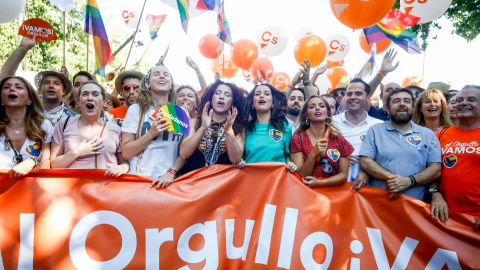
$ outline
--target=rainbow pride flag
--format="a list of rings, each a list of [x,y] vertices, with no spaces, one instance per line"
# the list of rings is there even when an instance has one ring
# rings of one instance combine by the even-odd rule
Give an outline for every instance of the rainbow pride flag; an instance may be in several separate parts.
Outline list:
[[[221,7],[221,13],[218,14],[217,18],[217,22],[219,26],[219,33],[218,35],[220,39],[224,42],[228,44],[233,45],[233,44],[229,27],[225,14],[224,9],[224,3],[222,0]]]
[[[188,112],[180,106],[169,104],[163,106],[153,113],[152,116],[154,119],[158,117],[163,117],[171,125],[166,131],[172,131],[183,134],[188,136],[190,128],[189,127],[189,119]]]
[[[93,40],[95,49],[96,61],[96,73],[105,78],[105,66],[114,61],[114,57],[111,50],[108,39],[99,9],[96,0],[87,0],[86,8],[86,12],[84,32],[93,36]]]
[[[151,15],[151,14],[147,16],[146,20],[149,27],[149,32],[151,39],[152,40],[153,40],[158,37],[158,32],[165,19],[167,16],[166,14],[162,15]]]
[[[220,0],[198,0],[196,7],[199,10],[206,10],[213,11],[219,13],[221,12],[221,6]]]

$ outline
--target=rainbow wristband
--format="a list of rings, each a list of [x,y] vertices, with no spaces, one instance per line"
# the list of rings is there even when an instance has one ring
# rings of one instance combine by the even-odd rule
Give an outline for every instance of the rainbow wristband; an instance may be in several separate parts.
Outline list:
[[[37,159],[31,157],[27,158],[33,160],[35,164],[34,168],[38,167],[39,165],[39,163]]]

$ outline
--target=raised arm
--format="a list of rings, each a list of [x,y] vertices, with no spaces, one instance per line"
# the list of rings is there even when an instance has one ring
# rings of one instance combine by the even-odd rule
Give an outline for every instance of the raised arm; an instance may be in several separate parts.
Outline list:
[[[190,120],[190,129],[189,134],[182,142],[180,148],[180,156],[184,159],[188,159],[194,152],[199,143],[208,127],[210,126],[213,113],[213,109],[212,108],[209,113],[208,110],[210,103],[211,102],[207,102],[203,108],[202,117],[202,122],[200,128],[197,130],[195,130],[196,123],[197,123],[195,118]]]
[[[237,108],[234,108],[228,111],[227,120],[224,125],[225,135],[225,141],[229,158],[232,164],[236,164],[240,162],[242,158],[244,149],[244,134],[238,134],[236,136],[233,130],[233,125],[238,113]]]
[[[389,49],[385,55],[383,59],[381,67],[379,71],[369,83],[371,90],[370,96],[374,96],[373,95],[385,76],[389,73],[393,71],[398,67],[399,63],[398,61],[395,65],[393,63],[397,54],[393,49]]]
[[[324,73],[327,69],[327,65],[323,64],[321,65],[319,65],[314,72],[311,78],[312,84],[315,84],[319,76]]]
[[[24,57],[26,56],[27,52],[35,46],[36,42],[35,43],[36,35],[32,39],[25,37],[22,38],[17,48],[11,54],[3,65],[0,71],[0,80],[6,77],[14,75]]]
[[[187,65],[193,69],[195,70],[201,89],[202,93],[207,88],[207,84],[205,79],[197,64],[188,56],[186,58]]]
[[[314,95],[317,95],[317,91],[312,82],[310,79],[310,62],[307,60],[305,60],[304,63],[301,64],[301,69],[302,73],[301,78],[303,82],[306,98],[307,99]]]

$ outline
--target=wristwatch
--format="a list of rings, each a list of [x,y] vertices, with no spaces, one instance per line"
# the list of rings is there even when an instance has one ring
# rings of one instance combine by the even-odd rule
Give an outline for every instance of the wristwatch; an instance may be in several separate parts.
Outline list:
[[[311,80],[309,80],[311,79],[307,80],[303,82],[304,86],[308,86],[312,84]]]
[[[428,192],[431,194],[433,194],[438,192],[442,193],[441,192],[438,188],[429,188]]]

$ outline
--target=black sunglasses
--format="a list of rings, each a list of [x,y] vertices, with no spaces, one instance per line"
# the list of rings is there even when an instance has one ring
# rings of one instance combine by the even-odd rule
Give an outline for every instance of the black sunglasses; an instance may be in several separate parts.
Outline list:
[[[346,95],[346,90],[341,90],[343,91],[336,91],[332,94],[336,97],[340,96],[340,94],[344,96]]]
[[[328,165],[328,158],[326,157],[321,157],[319,161],[322,163],[322,168],[325,173],[331,173],[332,171],[332,167],[329,163]]]
[[[12,161],[14,165],[17,165],[21,163],[22,161],[23,163],[23,159],[22,155],[21,155],[17,153],[15,153],[15,154]]]

